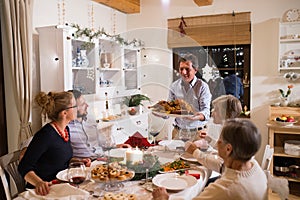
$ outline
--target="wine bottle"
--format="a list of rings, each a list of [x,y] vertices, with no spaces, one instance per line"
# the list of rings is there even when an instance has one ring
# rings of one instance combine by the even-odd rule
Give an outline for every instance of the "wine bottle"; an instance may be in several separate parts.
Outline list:
[[[107,92],[105,92],[106,102],[105,103],[106,111],[110,110],[109,109],[109,105],[108,100]]]

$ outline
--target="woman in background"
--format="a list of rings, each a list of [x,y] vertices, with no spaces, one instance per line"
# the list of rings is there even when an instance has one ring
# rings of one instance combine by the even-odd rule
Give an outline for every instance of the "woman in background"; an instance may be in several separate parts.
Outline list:
[[[209,141],[210,145],[214,147],[215,144],[218,139],[224,122],[228,119],[236,118],[240,116],[242,111],[242,107],[241,103],[239,99],[232,95],[222,95],[213,100],[212,103],[211,119],[207,125],[207,133],[204,135],[208,136],[205,139]],[[196,141],[195,144],[199,147]]]
[[[35,188],[36,193],[40,195],[45,195],[49,193],[51,181],[55,179],[58,172],[67,168],[73,154],[72,148],[70,142],[70,131],[67,125],[70,121],[75,119],[77,114],[77,107],[75,99],[71,92],[50,92],[47,94],[44,92],[40,92],[35,98],[35,102],[41,107],[43,116],[51,120],[51,121],[43,126],[34,136],[18,166],[18,170],[27,182],[27,186],[31,188]]]

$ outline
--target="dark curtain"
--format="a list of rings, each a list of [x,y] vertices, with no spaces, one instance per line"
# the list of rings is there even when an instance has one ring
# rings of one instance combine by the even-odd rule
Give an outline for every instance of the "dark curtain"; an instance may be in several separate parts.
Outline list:
[[[4,78],[3,55],[2,52],[2,41],[0,38],[0,110],[1,110],[0,115],[0,156],[4,155],[8,153],[7,130],[6,125],[6,117],[5,98]],[[5,200],[6,199],[5,194],[3,187],[2,182],[0,182],[0,198],[1,200]],[[2,34],[1,25],[0,27],[0,37],[1,39],[2,38]],[[1,21],[1,14],[0,16],[0,23]]]

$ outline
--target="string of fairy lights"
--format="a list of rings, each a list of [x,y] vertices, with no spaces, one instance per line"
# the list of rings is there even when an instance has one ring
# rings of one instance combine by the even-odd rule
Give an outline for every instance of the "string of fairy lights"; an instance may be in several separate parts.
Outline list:
[[[87,38],[91,42],[95,37],[95,39],[100,38],[107,38],[118,43],[122,45],[128,46],[139,47],[144,46],[144,42],[140,40],[135,38],[130,41],[123,38],[120,34],[116,34],[116,10],[112,9],[111,19],[112,23],[112,25],[111,30],[112,34],[107,33],[104,28],[101,28],[95,29],[94,25],[95,23],[94,10],[94,6],[92,2],[89,4],[88,13],[88,24],[89,28],[83,28],[79,26],[81,25],[75,24],[68,25],[75,29],[74,38],[78,38],[82,37]],[[67,26],[65,19],[66,13],[66,5],[65,0],[57,0],[58,18],[58,25],[62,25]]]
[[[65,22],[65,12],[66,14],[65,5],[65,0],[58,0],[57,2],[58,18],[58,24],[61,25]]]

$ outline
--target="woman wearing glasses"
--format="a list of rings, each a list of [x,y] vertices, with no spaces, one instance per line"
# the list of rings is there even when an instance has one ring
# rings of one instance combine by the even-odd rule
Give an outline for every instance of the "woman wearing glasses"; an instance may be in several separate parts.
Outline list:
[[[45,118],[52,120],[43,126],[34,136],[27,149],[24,156],[20,162],[18,169],[21,174],[27,182],[27,187],[35,188],[36,193],[42,195],[48,194],[50,189],[51,181],[55,179],[58,172],[67,168],[69,163],[72,159],[73,153],[69,137],[70,137],[68,123],[76,118],[77,108],[75,98],[71,92],[50,92],[47,94],[44,92],[40,92],[35,98],[35,102],[41,107],[41,111]]]

